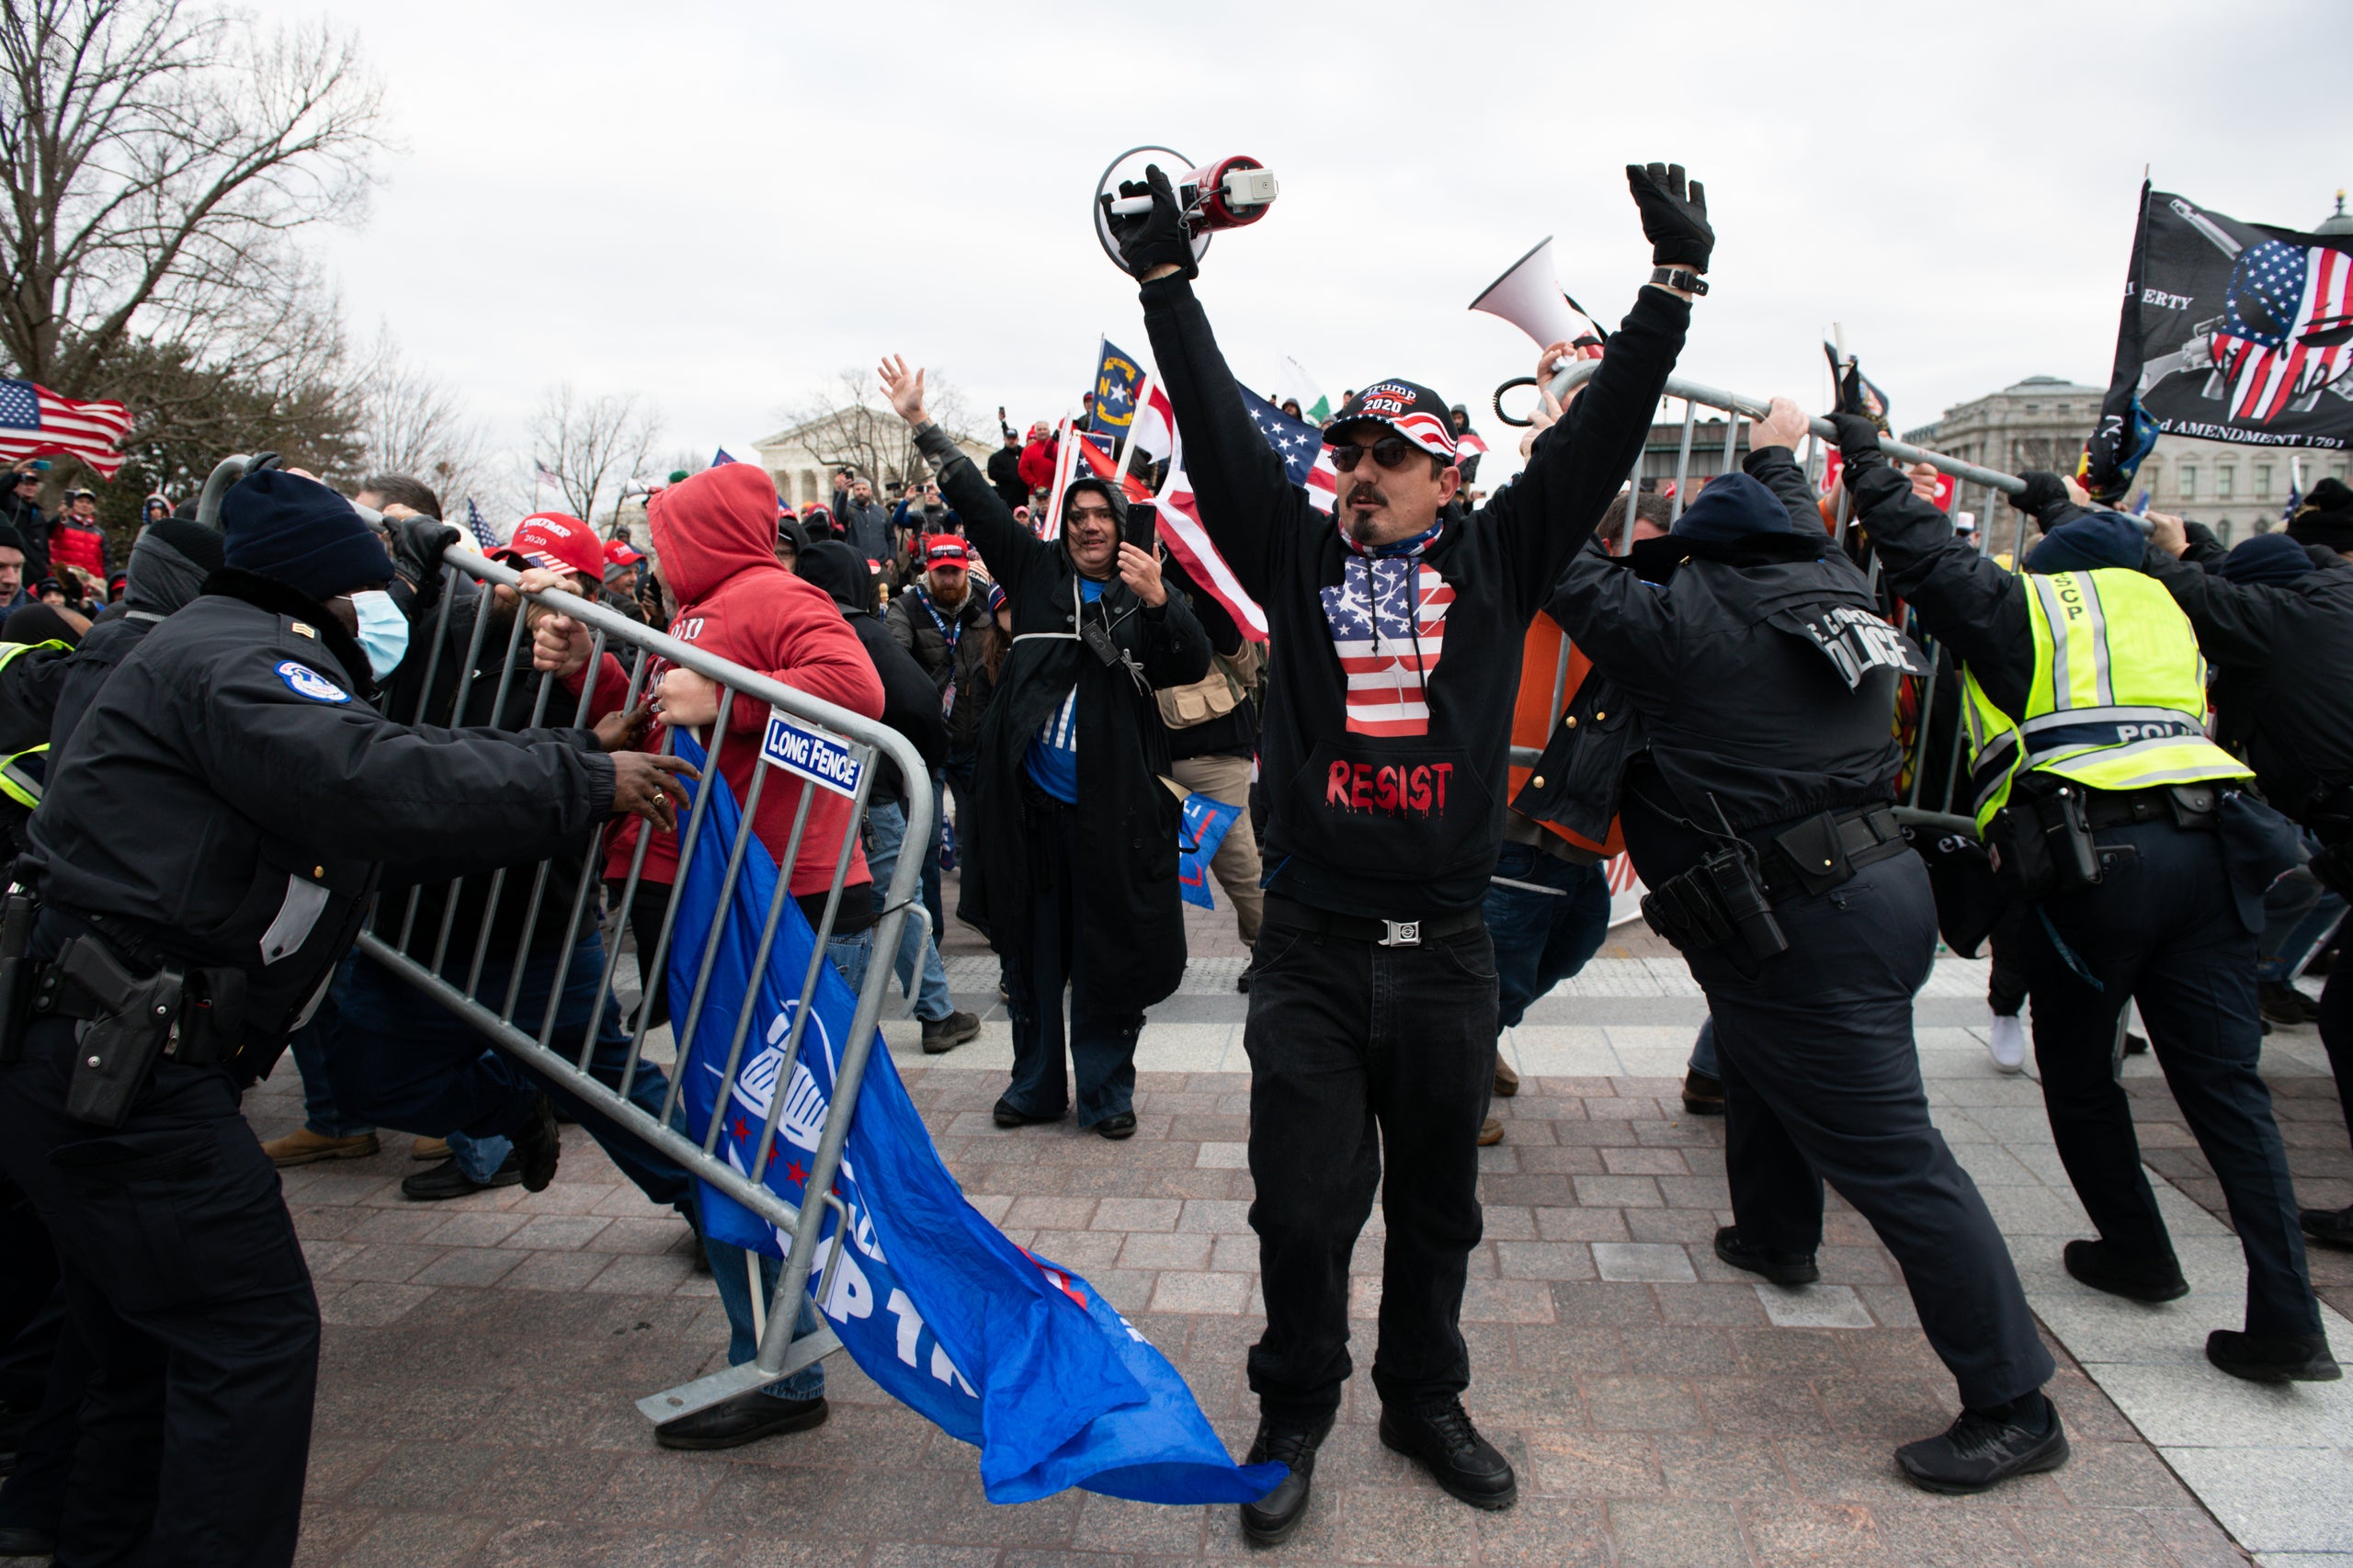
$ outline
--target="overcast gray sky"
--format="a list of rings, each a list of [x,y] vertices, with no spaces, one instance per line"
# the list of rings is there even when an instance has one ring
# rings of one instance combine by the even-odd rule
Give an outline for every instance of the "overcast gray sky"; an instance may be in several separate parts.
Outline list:
[[[1433,4],[1428,6],[769,4],[268,0],[263,14],[354,27],[386,82],[399,152],[364,226],[317,237],[360,331],[382,319],[413,357],[457,385],[499,444],[528,462],[521,424],[540,389],[568,378],[585,393],[640,391],[662,411],[665,449],[743,449],[835,372],[894,350],[946,371],[983,415],[1003,402],[1018,423],[1075,405],[1098,334],[1148,354],[1133,287],[1097,249],[1084,207],[1104,164],[1127,145],[1163,142],[1198,158],[1246,151],[1278,172],[1284,193],[1264,222],[1215,243],[1198,285],[1236,372],[1265,382],[1289,354],[1331,392],[1403,374],[1468,404],[1500,451],[1486,392],[1531,359],[1533,345],[1464,305],[1497,271],[1550,233],[1565,288],[1613,325],[1650,265],[1621,170],[1628,160],[1679,159],[1706,182],[1720,244],[1682,368],[1699,380],[1819,403],[1824,329],[1836,319],[1905,426],[2031,372],[2105,381],[2141,173],[2239,219],[2309,226],[2353,175],[2344,95],[2353,42],[2345,0],[1863,6]]]

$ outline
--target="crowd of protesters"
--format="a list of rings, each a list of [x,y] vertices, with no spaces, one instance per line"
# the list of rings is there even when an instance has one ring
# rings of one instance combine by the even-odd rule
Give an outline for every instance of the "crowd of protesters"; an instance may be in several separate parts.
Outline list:
[[[1496,1038],[1600,949],[1610,917],[1604,861],[1630,851],[1711,1001],[1684,1104],[1729,1118],[1733,1213],[1716,1255],[1779,1284],[1813,1280],[1826,1178],[1894,1251],[1964,1405],[1951,1432],[1901,1449],[1904,1471],[1932,1491],[1972,1491],[2067,1459],[2042,1350],[2000,1233],[1927,1118],[1909,1018],[1937,935],[1995,956],[1994,1064],[2021,1067],[2028,996],[2053,1132],[2101,1234],[2064,1254],[2086,1286],[2147,1301],[2186,1293],[2101,1045],[2134,994],[2225,1189],[2251,1267],[2247,1326],[2209,1339],[2214,1365],[2258,1381],[2335,1377],[2302,1247],[2353,1244],[2353,1211],[2297,1210],[2252,1050],[2256,1019],[2318,1024],[2353,1113],[2353,986],[2300,992],[2353,889],[2353,702],[2273,676],[2282,638],[2353,653],[2353,494],[2328,481],[2285,530],[2232,550],[2162,517],[2150,539],[2053,475],[2029,476],[2040,541],[2017,572],[1984,556],[1934,509],[1932,473],[1883,463],[1870,421],[1843,394],[1836,419],[1858,528],[1842,532],[1796,460],[1806,421],[1777,399],[1741,470],[1677,500],[1620,483],[1687,330],[1712,242],[1698,185],[1629,170],[1660,269],[1578,396],[1550,396],[1567,344],[1547,349],[1521,475],[1476,492],[1467,413],[1412,381],[1379,381],[1326,420],[1343,514],[1319,517],[1250,427],[1161,208],[1120,233],[1195,459],[1202,523],[1274,629],[1259,638],[1154,541],[1151,508],[1118,482],[1060,476],[1065,428],[1040,420],[975,464],[927,414],[920,369],[881,367],[922,472],[835,472],[831,501],[793,509],[751,464],[676,475],[647,501],[644,537],[534,512],[492,551],[521,587],[444,573],[443,498],[413,476],[251,472],[223,497],[218,531],[158,494],[119,575],[85,489],[44,510],[45,465],[23,465],[0,507],[0,820],[46,901],[33,942],[53,972],[75,942],[178,981],[169,915],[196,921],[185,887],[91,847],[97,803],[136,812],[145,768],[201,801],[251,714],[260,752],[293,735],[337,778],[443,789],[353,822],[244,823],[264,869],[253,890],[199,889],[211,926],[317,967],[298,996],[299,961],[237,992],[248,1032],[204,1062],[167,1061],[123,1125],[123,1159],[154,1158],[188,1122],[236,1127],[233,1095],[288,1049],[302,1081],[304,1125],[220,1166],[237,1184],[266,1290],[142,1297],[141,1256],[78,1184],[35,1160],[75,1112],[58,1085],[0,1097],[10,1278],[0,1549],[64,1540],[85,1556],[235,1536],[244,1561],[284,1561],[298,1514],[318,1317],[267,1169],[377,1154],[383,1126],[412,1135],[411,1201],[550,1184],[574,1121],[652,1202],[674,1210],[726,1310],[731,1365],[751,1360],[778,1265],[704,1233],[693,1175],[581,1094],[494,1050],[456,1012],[348,943],[355,931],[579,1045],[585,1073],[658,1119],[673,1085],[631,1041],[677,1018],[664,957],[681,869],[673,732],[693,733],[739,801],[752,802],[767,709],[668,659],[631,667],[551,590],[611,611],[896,731],[928,778],[881,757],[863,805],[773,769],[745,823],[850,985],[883,963],[936,1056],[982,1031],[951,994],[939,937],[961,920],[993,949],[1015,1061],[993,1119],[1132,1138],[1138,1038],[1188,962],[1177,872],[1188,793],[1236,809],[1210,869],[1251,949],[1252,1145],[1270,1329],[1249,1360],[1264,1415],[1251,1455],[1291,1469],[1243,1525],[1262,1544],[1294,1528],[1347,1373],[1347,1258],[1379,1187],[1390,1219],[1379,1359],[1383,1439],[1476,1507],[1509,1506],[1517,1479],[1463,1408],[1470,1360],[1454,1321],[1479,1221],[1474,1146],[1506,1136],[1491,1102],[1518,1088]],[[1995,805],[2073,799],[2026,781],[2046,768],[2091,798],[2072,828],[2091,869],[2021,900],[1911,844],[1895,824],[1894,690],[1906,671],[1972,708],[1972,740],[2051,699],[2052,637],[2028,584],[2067,574],[2148,631],[2103,703],[2196,714],[2141,738],[2168,771],[2049,754],[1985,787]],[[721,1449],[824,1422],[823,1362],[657,1426],[664,1447]],[[2283,872],[2249,894],[2221,859],[2261,790],[2295,815]],[[152,717],[186,665],[222,697],[222,735],[176,735]],[[62,1062],[108,998],[77,980],[24,1037]],[[878,954],[884,889],[915,856],[925,912]],[[1735,957],[1745,907],[1706,889],[1745,877],[1782,949]],[[1871,618],[1933,633],[1941,662],[1842,630]],[[150,1478],[143,1506],[92,1506],[108,1466]],[[2205,690],[2178,677],[2204,648],[2228,750],[2204,735]],[[180,1358],[126,1397],[113,1380],[160,1345]],[[176,1402],[202,1378],[236,1391],[201,1418]],[[2165,892],[2150,902],[2097,875],[2131,863]],[[925,792],[941,807],[916,844],[907,803]]]

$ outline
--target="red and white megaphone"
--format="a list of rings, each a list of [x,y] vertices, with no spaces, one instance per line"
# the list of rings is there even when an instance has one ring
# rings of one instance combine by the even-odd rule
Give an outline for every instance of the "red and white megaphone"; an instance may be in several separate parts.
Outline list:
[[[1108,223],[1112,216],[1136,216],[1150,210],[1150,198],[1119,196],[1121,183],[1142,180],[1150,154],[1163,153],[1186,171],[1172,179],[1197,259],[1205,253],[1211,233],[1252,224],[1265,216],[1279,190],[1276,177],[1255,158],[1236,153],[1196,167],[1183,155],[1167,147],[1147,146],[1130,149],[1112,161],[1098,182],[1093,218],[1100,244],[1114,262],[1125,267]]]
[[[1484,290],[1468,307],[1472,311],[1494,315],[1519,328],[1540,347],[1565,341],[1574,347],[1577,358],[1598,358],[1602,351],[1604,337],[1579,306],[1559,285],[1550,254],[1552,236],[1546,237]],[[1518,387],[1536,385],[1533,377],[1518,377],[1498,385],[1493,397],[1496,415],[1506,424],[1523,427],[1531,421],[1506,415],[1500,403],[1505,393]]]

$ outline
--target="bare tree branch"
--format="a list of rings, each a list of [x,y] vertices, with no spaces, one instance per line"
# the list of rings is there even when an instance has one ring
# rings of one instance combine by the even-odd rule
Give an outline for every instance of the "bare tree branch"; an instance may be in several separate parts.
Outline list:
[[[621,493],[644,472],[660,432],[658,420],[637,394],[609,394],[582,400],[569,382],[544,393],[529,425],[536,462],[545,465],[556,477],[572,515],[596,524],[599,503],[608,498],[617,510]]]

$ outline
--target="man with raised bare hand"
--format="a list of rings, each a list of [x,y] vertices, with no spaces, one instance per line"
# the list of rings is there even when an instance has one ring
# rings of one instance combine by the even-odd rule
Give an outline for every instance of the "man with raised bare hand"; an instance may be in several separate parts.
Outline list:
[[[1677,165],[1627,170],[1657,266],[1596,377],[1563,421],[1538,439],[1520,480],[1476,513],[1450,506],[1462,482],[1447,401],[1417,382],[1383,379],[1349,399],[1327,431],[1338,473],[1338,517],[1313,511],[1252,422],[1191,287],[1196,263],[1170,182],[1156,167],[1121,195],[1152,197],[1148,213],[1113,221],[1184,439],[1202,522],[1245,590],[1266,608],[1276,649],[1260,751],[1269,800],[1267,892],[1245,1038],[1254,1071],[1250,1153],[1268,1324],[1247,1364],[1262,1414],[1250,1460],[1286,1462],[1291,1477],[1241,1516],[1245,1535],[1262,1545],[1286,1538],[1303,1517],[1314,1460],[1348,1378],[1348,1261],[1378,1187],[1388,1221],[1380,1334],[1372,1377],[1382,1404],[1380,1435],[1465,1503],[1500,1509],[1517,1498],[1513,1467],[1477,1431],[1461,1405],[1470,1363],[1458,1324],[1469,1252],[1482,1236],[1475,1146],[1494,1079],[1497,974],[1481,912],[1502,834],[1514,682],[1524,631],[1631,470],[1680,346],[1713,242],[1701,189]]]

